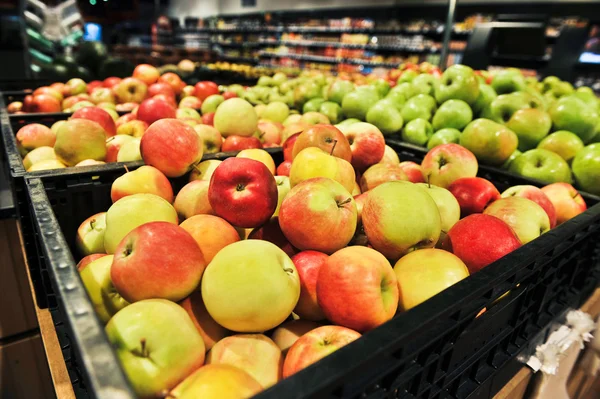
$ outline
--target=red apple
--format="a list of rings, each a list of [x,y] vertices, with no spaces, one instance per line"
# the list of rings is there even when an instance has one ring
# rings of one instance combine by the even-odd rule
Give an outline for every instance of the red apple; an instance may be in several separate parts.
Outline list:
[[[350,162],[352,158],[352,152],[348,140],[341,131],[332,125],[317,124],[303,131],[296,139],[292,152],[292,159],[296,157],[303,149],[310,147],[317,147],[332,155]]]
[[[455,180],[447,189],[456,197],[461,209],[461,218],[476,213],[482,213],[487,206],[497,199],[502,197],[494,185],[489,181],[485,179],[477,177],[466,177]]]
[[[160,83],[155,83],[150,85],[148,88],[148,96],[150,97],[154,97],[155,95],[162,94],[169,96],[174,102],[175,98],[175,93],[172,87],[168,84],[163,82],[158,82]]]
[[[31,123],[20,128],[16,135],[17,146],[22,156],[24,156],[30,151],[39,147],[53,147],[56,141],[56,134],[51,129],[44,125],[37,123]]]
[[[186,311],[194,323],[204,342],[206,351],[208,351],[219,341],[229,335],[228,330],[218,324],[209,314],[204,304],[200,290],[194,290],[192,294],[179,303]]]
[[[344,127],[342,131],[348,140],[352,152],[351,156],[352,166],[358,171],[364,171],[381,160],[384,154],[385,148],[385,140],[383,135],[377,127],[369,123],[359,122]]]
[[[268,121],[259,121],[258,128],[261,133],[260,138],[264,144],[273,144],[279,146],[281,139],[281,130],[283,130],[283,126],[279,123]]]
[[[202,115],[202,123],[207,125],[214,126],[214,118],[215,114],[216,113],[213,112]]]
[[[293,256],[292,259],[297,270],[300,279],[301,289],[300,297],[294,311],[301,319],[317,321],[324,319],[325,316],[317,300],[317,281],[319,270],[329,257],[328,255],[321,252],[308,250],[309,251],[303,251]]]
[[[177,108],[177,104],[174,97],[172,97],[169,95],[163,93],[159,93],[152,97],[151,98],[158,100],[160,100],[166,102],[175,108]]]
[[[219,94],[219,90],[217,84],[213,82],[209,81],[201,81],[197,83],[196,82],[194,95],[203,102],[208,96],[216,94]]]
[[[174,205],[180,220],[184,220],[190,218],[195,215],[205,214],[214,215],[214,211],[210,205],[208,198],[208,191],[210,182],[205,180],[194,180],[185,185],[179,192],[175,198]]]
[[[87,265],[96,260],[102,257],[107,256],[107,254],[101,253],[94,253],[96,254],[91,254],[86,256],[80,260],[76,267],[79,272],[81,272]]]
[[[277,167],[276,171],[276,175],[279,176],[288,176],[289,178],[292,162],[290,161],[284,161]]]
[[[85,107],[78,110],[72,115],[71,119],[87,119],[95,122],[99,124],[105,130],[107,137],[113,137],[116,133],[116,126],[114,121],[110,114],[103,109],[98,107]]]
[[[151,65],[147,64],[139,64],[134,70],[132,76],[138,79],[143,82],[147,85],[150,85],[156,82],[160,78],[160,74],[157,68]]]
[[[33,110],[30,112],[48,113],[52,113],[61,112],[61,105],[60,101],[53,96],[49,94],[40,94],[33,97]]]
[[[252,230],[249,235],[248,239],[264,240],[273,243],[284,251],[288,256],[292,257],[297,251],[286,238],[281,230],[278,217],[272,217],[263,225]]]
[[[56,90],[64,96],[65,94],[66,86],[64,83],[58,82],[54,82],[56,83],[52,83],[49,87]]]
[[[145,99],[147,95],[147,85],[142,81],[138,79],[133,77],[129,77],[124,79],[117,84],[113,87],[113,91],[116,96],[119,103],[139,103]],[[118,107],[116,111],[119,111]]]
[[[470,273],[472,274],[508,254],[521,246],[521,242],[516,234],[509,225],[499,218],[490,215],[482,214],[472,214],[457,222],[449,231],[442,245],[442,248],[452,253],[462,260],[468,268]]]
[[[454,181],[460,178],[467,177],[475,177],[478,169],[478,163],[474,154],[465,148],[457,144],[449,143],[437,146],[429,151],[425,156],[421,164],[423,168],[425,178],[429,183],[443,188],[447,188]]]
[[[577,190],[571,185],[567,183],[554,183],[541,188],[542,192],[547,196],[550,201],[554,206],[556,213],[556,222],[559,225],[576,216],[584,212],[588,208],[584,200]]]
[[[178,177],[188,172],[193,166],[201,160],[203,153],[203,147],[202,140],[192,127],[176,119],[161,119],[150,125],[144,134],[141,139],[140,150],[143,160],[147,164],[155,167],[169,177]]]
[[[366,192],[384,183],[392,181],[408,181],[408,177],[404,171],[399,165],[387,164],[383,164],[379,163],[371,166],[362,175],[359,180],[361,192]]]
[[[193,96],[188,96],[190,97],[185,97],[179,102],[178,107],[179,108],[191,108],[200,111],[202,103],[202,101],[197,98]],[[214,117],[214,112],[213,115]]]
[[[112,88],[121,82],[122,79],[118,77],[109,77],[103,80],[103,86],[107,88]]]
[[[176,108],[170,103],[166,101],[159,99],[154,98],[150,98],[143,101],[140,105],[137,112],[137,119],[145,122],[151,124],[158,120],[168,118],[172,118],[172,119],[176,117]]]
[[[87,85],[87,93],[90,94],[97,88],[103,87],[103,82],[101,81],[96,80],[89,82]]]
[[[211,177],[208,195],[210,204],[216,215],[221,217],[236,227],[249,228],[255,228],[265,223],[273,214],[277,206],[278,198],[277,184],[273,175],[263,163],[247,158],[228,158],[218,166]]]
[[[105,162],[109,163],[110,162],[117,162],[118,153],[121,148],[125,143],[134,139],[133,136],[126,135],[120,134],[121,135],[116,135],[107,139],[106,144],[107,151],[106,154]]]
[[[118,104],[116,106],[116,111],[119,112],[130,112],[133,114],[133,118],[137,117],[136,116],[136,114],[132,112],[138,107],[138,103],[132,102],[126,102],[128,103]]]
[[[126,173],[115,179],[111,187],[111,199],[113,203],[126,196],[141,193],[145,193],[154,194],[163,198],[170,203],[173,203],[173,190],[171,184],[165,175],[157,169],[151,166],[144,165],[137,169]]]
[[[136,119],[136,115],[133,114],[133,113],[129,113],[121,116],[115,121],[115,125],[117,129],[122,125],[128,122]]]
[[[284,362],[283,371],[283,378],[286,378],[320,360],[340,348],[360,338],[361,334],[348,328],[330,325],[317,328],[305,334],[296,341],[288,351]]]
[[[296,141],[300,134],[301,133],[296,133],[291,136],[283,143],[284,161],[289,161],[290,163],[293,159],[292,155],[294,146]]]
[[[34,112],[34,106],[35,108],[33,101],[33,95],[27,95],[24,97],[22,110],[25,112]]]
[[[167,222],[151,222],[143,224],[129,232],[121,241],[115,251],[114,259],[111,268],[111,279],[118,293],[129,302],[159,298],[175,301],[182,300],[193,292],[198,286],[206,265],[203,255],[194,238],[182,228]]]
[[[35,97],[42,94],[46,94],[51,96],[53,97],[60,102],[64,99],[63,96],[62,92],[47,86],[37,88],[33,93],[34,98]]]
[[[161,82],[169,84],[177,96],[178,95],[182,92],[182,91],[185,86],[185,84],[178,75],[172,72],[168,72],[162,75],[161,75],[157,82]]]
[[[550,221],[550,228],[555,228],[557,220],[556,213],[554,206],[546,194],[539,188],[531,185],[521,185],[519,186],[513,186],[502,193],[502,197],[505,198],[515,196],[526,198],[532,200],[542,207],[548,216]]]
[[[371,248],[360,246],[353,246],[339,250],[328,258],[320,268],[317,280],[317,295],[318,303],[328,319],[336,324],[362,332],[370,330],[390,320],[395,314],[398,306],[399,294],[398,282],[393,269],[388,260],[380,253]]]
[[[262,145],[259,139],[253,136],[247,137],[233,135],[227,137],[223,142],[221,147],[221,151],[226,152],[234,151],[238,151],[246,149],[261,149]]]
[[[413,183],[421,183],[425,181],[424,175],[422,166],[412,161],[404,161],[399,164],[400,168],[404,171],[407,176],[409,181]]]
[[[141,138],[147,129],[149,125],[145,122],[140,120],[132,120],[121,125],[117,129],[117,135],[126,135],[134,137]]]
[[[238,97],[238,95],[234,92],[230,91],[226,91],[223,93],[222,94],[225,100],[232,98]]]

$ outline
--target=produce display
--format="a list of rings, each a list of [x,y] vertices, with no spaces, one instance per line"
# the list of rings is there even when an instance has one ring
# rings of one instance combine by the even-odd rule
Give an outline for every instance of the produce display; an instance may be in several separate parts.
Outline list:
[[[453,142],[435,146],[420,163],[402,161],[386,143],[383,132],[368,121],[331,125],[323,115],[312,110],[291,120],[279,101],[264,104],[263,112],[285,122],[286,139],[277,157],[251,144],[262,144],[254,134],[260,122],[255,107],[241,97],[215,100],[214,128],[204,125],[191,126],[181,120],[165,118],[152,122],[140,138],[139,153],[146,165],[127,172],[113,182],[111,192],[112,206],[82,222],[76,237],[81,258],[78,271],[135,392],[142,397],[170,394],[177,397],[221,398],[227,392],[246,398],[292,375],[419,304],[587,209],[581,195],[568,183],[558,182],[542,187],[516,186],[500,193],[490,181],[476,176],[480,164],[473,152]],[[202,160],[209,136],[216,130],[227,139],[238,137],[233,146],[246,148],[224,160]],[[212,86],[199,86],[195,92],[210,104]],[[182,178],[189,182],[177,191],[169,178]],[[280,122],[269,121],[269,133],[278,132]],[[195,128],[204,128],[206,142]],[[308,119],[325,123],[309,125]]]

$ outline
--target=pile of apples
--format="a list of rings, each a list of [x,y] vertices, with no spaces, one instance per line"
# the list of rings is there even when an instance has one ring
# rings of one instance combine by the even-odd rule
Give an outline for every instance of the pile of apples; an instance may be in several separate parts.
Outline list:
[[[203,142],[192,127],[177,119],[161,119],[151,124],[141,138],[141,155],[146,165],[122,175],[111,186],[112,207],[85,220],[77,231],[77,245],[84,257],[78,265],[83,282],[134,390],[141,397],[171,396],[181,398],[249,397],[319,360],[404,311],[410,309],[586,209],[582,198],[568,183],[555,183],[540,189],[533,186],[514,186],[501,194],[491,182],[477,177],[478,161],[472,152],[454,143],[441,144],[428,153],[420,165],[413,162],[401,164],[397,154],[385,144],[383,133],[375,126],[364,122],[352,123],[341,130],[327,123],[310,126],[286,141],[283,163],[278,166],[272,156],[264,149],[247,149],[226,160],[202,160]],[[175,194],[169,178],[188,175],[190,181]],[[236,112],[237,118],[226,119],[240,129],[248,115]],[[217,125],[220,107],[237,98],[222,102],[214,119]]]

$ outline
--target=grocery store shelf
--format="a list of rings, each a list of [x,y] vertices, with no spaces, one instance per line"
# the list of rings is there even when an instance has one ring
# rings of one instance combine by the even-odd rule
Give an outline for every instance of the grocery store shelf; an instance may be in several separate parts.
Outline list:
[[[400,63],[372,62],[372,61],[349,58],[332,57],[311,55],[295,54],[283,54],[268,52],[262,52],[258,54],[263,57],[278,58],[287,58],[305,61],[321,63],[340,64],[340,63],[376,67],[380,67],[393,68],[397,67]]]
[[[431,35],[442,36],[444,29],[419,29],[419,30],[403,28],[364,28],[342,27],[338,28],[334,27],[312,27],[290,26],[288,27],[266,27],[244,28],[180,28],[178,32],[185,33],[206,33],[225,34],[248,33],[283,33],[287,32],[294,33],[361,33],[384,34],[399,34],[422,35]],[[452,36],[461,37],[467,37],[472,33],[469,31],[454,31]]]
[[[227,61],[241,63],[245,63],[256,64],[258,60],[256,58],[250,57],[237,56],[223,55],[219,55],[218,58],[222,61]]]
[[[280,44],[285,46],[308,47],[317,47],[321,48],[326,47],[373,50],[385,50],[403,52],[426,53],[436,53],[440,50],[436,48],[426,48],[405,46],[393,45],[365,44],[342,43],[334,42],[325,42],[303,41],[281,41]]]
[[[261,47],[266,45],[266,43],[262,42],[247,42],[239,43],[233,42],[215,41],[211,41],[211,44],[226,47],[247,48],[252,48]]]

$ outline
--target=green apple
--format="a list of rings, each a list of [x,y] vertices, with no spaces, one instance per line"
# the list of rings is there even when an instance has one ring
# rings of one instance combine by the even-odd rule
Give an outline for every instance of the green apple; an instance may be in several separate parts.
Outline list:
[[[122,147],[118,150],[116,162],[128,162],[141,161],[142,159],[140,148],[141,139],[137,137],[133,137],[132,139],[127,141],[120,146]]]
[[[356,91],[362,93],[375,95],[379,100],[385,96],[382,96],[380,92],[375,86],[369,85],[364,85],[360,86],[357,86],[355,90]]]
[[[23,159],[23,165],[26,171],[32,166],[37,163],[42,161],[51,160],[56,160],[56,156],[52,147],[47,146],[43,146],[34,149],[28,153]]]
[[[317,147],[308,147],[303,149],[295,156],[291,166],[289,178],[291,188],[306,180],[318,177],[325,177],[336,181],[346,188],[351,193],[354,187],[356,178],[354,170],[350,162],[332,155]]]
[[[497,94],[505,94],[524,90],[526,86],[525,80],[522,74],[519,70],[515,69],[508,69],[498,72],[494,77],[491,83],[492,88],[494,89]]]
[[[537,148],[552,151],[559,155],[566,161],[570,163],[577,153],[584,148],[584,144],[580,138],[572,132],[562,130],[553,133],[547,136],[538,144]]]
[[[387,100],[391,101],[394,105],[399,111],[402,110],[402,109],[405,104],[407,100],[406,96],[402,93],[397,91],[395,91],[392,89],[385,98]]]
[[[362,122],[358,119],[354,118],[349,118],[342,121],[335,125],[335,126],[339,128],[345,126],[360,122]]]
[[[480,162],[495,166],[499,166],[503,164],[517,148],[518,142],[517,136],[514,132],[502,125],[487,119],[479,118],[470,123],[464,130],[460,137],[460,144],[472,152]]]
[[[224,97],[222,95],[215,94],[208,96],[202,103],[201,107],[201,111],[202,115],[205,115],[209,113],[215,112],[218,106],[225,101]]]
[[[179,119],[194,119],[200,122],[202,118],[200,114],[198,111],[192,108],[185,107],[183,108],[178,108],[176,112],[176,118]]]
[[[369,110],[366,115],[366,121],[376,126],[385,136],[394,134],[400,131],[403,125],[403,119],[401,114],[390,100],[384,99],[374,104]]]
[[[256,132],[258,124],[258,117],[254,108],[248,101],[240,98],[230,98],[221,103],[216,109],[214,117],[214,126],[221,134],[225,138],[231,135],[237,135],[247,137],[251,136]]]
[[[461,133],[459,130],[452,128],[445,128],[435,132],[428,141],[427,146],[428,149],[431,149],[439,145],[449,143],[459,143]]]
[[[560,81],[555,83],[551,86],[550,90],[543,92],[547,99],[558,99],[564,96],[570,95],[575,91],[571,83],[564,81]]]
[[[509,169],[510,165],[515,159],[521,155],[522,155],[522,152],[517,149],[517,150],[514,151],[506,161],[502,164],[501,168],[504,169]]]
[[[316,97],[318,98],[313,98],[306,102],[303,106],[302,111],[303,113],[314,112],[318,112],[321,105],[321,104],[326,101],[320,97]]]
[[[176,303],[162,299],[149,299],[136,302],[122,309],[111,318],[106,327],[106,333],[134,390],[139,397],[157,397],[167,392],[191,373],[203,365],[205,356],[205,346],[202,338],[186,311]]]
[[[595,136],[598,123],[600,118],[597,109],[589,106],[584,102],[578,98],[573,96],[569,96],[561,98],[549,108],[549,112],[554,126],[554,130],[566,130],[574,133],[579,136],[584,143],[586,143]]]
[[[286,176],[275,176],[275,180],[277,184],[278,196],[278,200],[277,207],[273,215],[274,218],[279,215],[279,211],[283,200],[291,188],[289,178]]]
[[[194,372],[179,384],[171,392],[164,394],[164,398],[191,399],[204,398],[208,399],[212,398],[216,399],[227,398],[250,398],[260,393],[264,389],[254,378],[241,368],[225,364],[207,364]]]
[[[452,128],[461,130],[467,126],[473,119],[473,114],[469,105],[465,102],[461,100],[448,100],[442,104],[436,112],[433,118],[432,124],[435,131],[446,128]]]
[[[515,112],[521,109],[531,108],[526,98],[518,93],[511,93],[497,96],[481,113],[481,117],[491,120],[498,123],[507,123]]]
[[[327,97],[328,101],[332,101],[337,103],[341,105],[345,95],[353,91],[354,91],[354,85],[351,81],[345,80],[335,80],[331,85],[328,90]]]
[[[104,245],[107,254],[113,254],[116,248],[120,242],[130,231],[143,224],[154,221],[163,221],[178,224],[178,219],[177,212],[169,202],[162,198],[153,194],[141,193],[126,196],[115,202],[109,209],[106,214],[106,225]]]
[[[324,101],[320,106],[318,112],[324,115],[329,119],[332,124],[340,123],[343,117],[342,107],[337,103],[330,101]]]
[[[342,110],[345,116],[352,118],[356,118],[362,121],[366,120],[366,115],[368,111],[379,99],[378,95],[371,91],[367,90],[356,90],[345,95],[342,102]]]
[[[380,78],[371,83],[371,86],[375,87],[375,88],[378,92],[380,96],[380,97],[384,97],[389,93],[390,89],[390,85],[388,81]]]
[[[286,74],[281,72],[276,72],[272,77],[272,81],[273,85],[279,86],[287,80],[287,78]]]
[[[273,101],[265,106],[260,117],[262,119],[266,119],[275,122],[283,123],[289,115],[290,110],[287,104],[281,101]]]
[[[385,257],[394,262],[407,253],[415,250],[435,247],[441,232],[441,219],[437,204],[429,193],[422,187],[406,181],[394,181],[384,183],[369,191],[361,215],[363,226],[369,242],[373,248],[382,253]],[[400,219],[403,223],[396,223]]]
[[[281,123],[285,126],[283,127],[295,124],[300,122],[302,115],[298,114],[290,113],[290,115]]]
[[[406,124],[403,130],[401,136],[403,141],[413,144],[421,146],[425,146],[433,134],[433,128],[427,120],[423,119],[414,119]]]
[[[269,330],[285,321],[297,304],[300,294],[300,283],[297,271],[291,259],[277,246],[267,241],[259,240],[244,240],[229,245],[219,251],[207,267],[204,273],[201,284],[202,298],[210,315],[217,323],[230,330],[240,332],[257,332]]]
[[[517,110],[512,116],[510,120],[506,123],[506,127],[513,131],[518,136],[518,149],[523,152],[536,147],[541,140],[547,136],[552,126],[552,122],[548,113],[542,110],[534,108]]]
[[[573,160],[572,165],[573,174],[578,187],[585,191],[596,195],[600,195],[600,144],[592,144],[579,151]]]
[[[396,84],[400,84],[406,82],[411,83],[419,74],[417,71],[410,69],[404,71],[398,79]]]
[[[497,94],[492,87],[486,84],[480,84],[479,86],[480,90],[479,94],[475,102],[473,103],[472,108],[473,112],[477,115],[481,114],[483,110],[487,108],[497,96]]]
[[[388,94],[389,95],[393,94],[391,93],[396,93],[396,95],[401,94],[403,95],[406,100],[410,99],[410,98],[420,94],[416,88],[410,83],[406,82],[399,84],[393,88],[392,88]]]
[[[542,80],[542,92],[544,93],[549,91],[553,89],[556,85],[560,83],[561,81],[558,77],[554,76],[548,76]]]
[[[440,82],[435,87],[435,95],[436,99],[439,104],[451,99],[459,99],[464,101],[469,104],[472,104],[476,101],[479,94],[479,83],[474,72],[470,67],[463,65],[452,65],[443,73]]]
[[[73,166],[86,159],[92,159],[100,161],[104,160],[106,156],[106,133],[102,126],[95,122],[87,119],[71,119],[60,126],[56,135],[56,140],[54,146],[54,151],[57,160],[68,166]]]
[[[96,253],[105,253],[104,244],[104,238],[106,226],[106,212],[101,212],[89,217],[81,224],[77,230],[76,243],[79,250],[82,255],[88,255]]]
[[[550,230],[550,220],[548,215],[542,207],[532,200],[523,197],[513,196],[511,197],[501,198],[493,202],[484,210],[484,214],[494,216],[504,221],[511,227],[518,237],[522,244],[526,244],[546,232]]]
[[[423,94],[419,94],[415,96],[408,99],[402,108],[401,113],[403,120],[407,123],[411,121],[419,118],[427,120],[431,120],[432,116],[436,109],[436,103],[434,98],[428,95]]]
[[[413,79],[412,84],[420,94],[424,94],[433,95],[434,93],[434,87],[438,80],[431,74],[424,73],[417,76]]]
[[[81,279],[93,305],[95,311],[99,318],[103,323],[107,323],[113,315],[123,308],[130,304],[117,293],[110,277],[110,271],[113,260],[113,255],[107,255],[93,261],[86,266],[80,273]]]
[[[546,98],[534,89],[526,88],[525,91],[513,93],[518,96],[522,96],[528,103],[530,107],[542,110],[547,110],[547,106],[548,106]]]
[[[267,76],[262,76],[258,79],[257,84],[259,86],[271,86],[273,85],[273,81],[271,77]]]
[[[509,167],[509,171],[516,173],[522,176],[539,180],[547,184],[561,182],[572,183],[571,172],[568,164],[561,156],[553,152],[543,149],[533,149],[524,153],[513,160]]]
[[[457,199],[455,197],[449,190],[427,183],[415,183],[419,186],[423,187],[436,203],[441,217],[441,233],[439,242],[443,242],[444,237],[450,229],[460,218],[460,206]]]
[[[591,88],[584,86],[577,88],[573,95],[583,101],[589,106],[596,108],[598,108],[599,104],[598,98],[596,96],[594,92]]]
[[[293,95],[293,100],[295,105],[297,109],[301,109],[304,104],[308,101],[313,98],[319,97],[321,94],[321,88],[318,84],[313,81],[307,81],[294,88]]]

